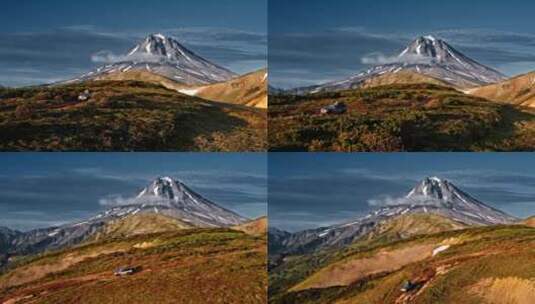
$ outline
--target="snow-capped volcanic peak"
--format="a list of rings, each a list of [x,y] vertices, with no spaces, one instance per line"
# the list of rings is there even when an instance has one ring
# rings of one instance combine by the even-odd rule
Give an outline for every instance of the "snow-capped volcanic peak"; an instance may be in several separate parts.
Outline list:
[[[224,208],[205,198],[188,187],[182,182],[169,177],[158,177],[146,187],[134,198],[130,200],[125,204],[111,208],[95,216],[92,220],[101,220],[112,218],[122,217],[139,213],[158,213],[177,218],[194,226],[205,227],[223,227],[241,224],[247,220],[247,219],[229,210]]]
[[[438,62],[446,61],[444,60],[449,57],[453,57],[452,53],[456,51],[444,41],[433,36],[422,36],[413,41],[398,57],[403,58],[412,55],[417,55],[434,59]]]
[[[437,177],[427,177],[419,183],[416,187],[412,189],[406,197],[409,200],[416,197],[420,198],[425,197],[432,199],[442,200],[446,201],[456,196],[460,196],[459,190],[452,184],[446,180],[443,180]]]
[[[498,72],[477,62],[458,51],[444,40],[429,35],[419,37],[409,44],[398,56],[400,63],[408,67],[412,65],[417,72],[442,79],[454,83],[466,83],[471,82],[475,84],[483,84],[496,82],[504,79],[506,77]]]
[[[181,182],[175,181],[170,177],[159,177],[153,181],[150,185],[142,190],[136,198],[148,197],[146,196],[152,196],[164,199],[171,200],[179,200],[178,196],[184,191],[181,188]]]
[[[193,60],[189,56],[195,57],[197,56],[183,46],[176,40],[170,37],[167,37],[162,34],[151,34],[141,43],[134,47],[128,54],[129,57],[134,57],[138,55],[143,55],[147,54],[149,55],[162,57],[162,60],[168,59],[169,60],[184,61]]]
[[[236,74],[224,68],[201,57],[190,50],[173,38],[158,33],[149,35],[131,49],[123,56],[117,56],[120,60],[100,67],[72,81],[84,81],[104,78],[110,74],[138,71],[153,73],[188,85],[200,85],[226,81],[234,78]]]
[[[446,42],[431,35],[426,36],[422,36],[416,39],[405,48],[398,56],[400,62],[403,63],[439,64],[445,66],[450,65],[454,66],[459,65],[459,68],[477,69],[490,70],[464,55],[458,51]],[[418,57],[422,62],[418,62]]]
[[[450,182],[446,180],[435,177],[427,177],[420,182],[404,197],[398,199],[393,203],[385,205],[373,211],[366,216],[345,224],[341,225],[341,227],[356,225],[362,225],[367,223],[378,222],[401,215],[420,213],[430,213],[439,215],[470,225],[483,225],[506,224],[515,222],[517,219],[476,199],[460,189]]]
[[[350,77],[345,79],[311,87],[299,88],[292,90],[298,94],[303,94],[333,91],[358,88],[369,79],[386,74],[397,74],[401,72],[410,72],[425,75],[442,81],[455,87],[464,88],[477,86],[499,82],[507,78],[503,74],[491,68],[481,64],[458,51],[444,40],[435,37],[431,35],[418,37],[414,40],[400,53],[391,60],[388,60],[383,64],[373,66]]]
[[[512,222],[517,219],[480,201],[460,189],[450,182],[436,177],[427,177],[411,190],[402,202],[400,207],[407,206],[411,210],[420,210],[424,209],[425,212],[433,212],[470,224],[503,224]]]

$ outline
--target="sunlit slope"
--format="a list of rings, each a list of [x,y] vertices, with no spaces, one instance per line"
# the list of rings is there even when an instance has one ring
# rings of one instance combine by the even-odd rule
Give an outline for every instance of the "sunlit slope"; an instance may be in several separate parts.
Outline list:
[[[532,72],[514,77],[498,83],[475,88],[465,91],[469,94],[485,98],[492,100],[516,105],[526,107],[535,107],[535,72]]]
[[[266,259],[266,238],[262,236],[254,237],[241,232],[227,229],[190,229],[171,232],[137,235],[127,238],[111,238],[32,258],[21,261],[0,276],[0,302],[17,303],[205,303],[207,299],[218,299],[223,303],[265,303],[267,286]],[[116,268],[126,266],[135,267],[138,271],[130,276],[116,277],[113,273]]]
[[[407,240],[364,246],[357,244],[331,256],[327,262],[314,268],[313,272],[288,289],[273,296],[272,303],[462,303],[503,303],[498,299],[508,299],[508,303],[528,303],[525,299],[532,299],[535,291],[535,229],[519,225],[463,229],[419,236]],[[409,292],[400,291],[402,284],[409,279],[415,285]]]
[[[237,226],[232,227],[232,229],[244,232],[251,235],[266,235],[267,231],[268,224],[268,220],[266,216],[264,216]]]
[[[454,86],[443,80],[422,74],[414,72],[408,71],[400,71],[396,73],[387,73],[364,80],[362,84],[361,83],[361,88],[369,88],[387,85],[400,84],[422,84],[422,83],[453,87]]]
[[[183,92],[209,100],[244,105],[259,108],[267,109],[267,88],[268,82],[267,69],[263,69],[240,76],[227,81],[209,85],[185,89]]]

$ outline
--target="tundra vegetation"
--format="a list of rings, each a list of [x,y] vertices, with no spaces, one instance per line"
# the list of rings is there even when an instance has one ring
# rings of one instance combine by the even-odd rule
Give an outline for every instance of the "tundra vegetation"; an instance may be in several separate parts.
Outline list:
[[[478,97],[467,95],[455,89],[439,85],[438,84],[394,84],[368,88],[303,95],[270,95],[269,118],[269,150],[274,151],[471,151],[532,151],[535,147],[535,113],[533,109],[516,107],[512,105],[494,102]],[[321,115],[320,109],[336,102],[343,102],[347,107],[347,112],[343,114]]]

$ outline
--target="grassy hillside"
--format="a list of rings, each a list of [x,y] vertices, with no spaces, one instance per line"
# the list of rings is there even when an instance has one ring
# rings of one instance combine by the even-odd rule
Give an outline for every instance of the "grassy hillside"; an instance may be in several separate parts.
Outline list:
[[[241,232],[225,229],[191,229],[181,231],[139,235],[127,238],[110,238],[68,249],[22,260],[0,275],[0,302],[18,303],[265,303],[267,286],[266,259],[266,236],[251,236]],[[139,271],[130,276],[118,277],[113,275],[114,269],[126,266],[137,267]]]
[[[132,70],[124,72],[118,72],[106,74],[100,76],[95,80],[112,81],[136,81],[145,82],[162,85],[164,87],[172,90],[176,90],[188,87],[185,85],[165,77],[148,71],[140,70]]]
[[[313,274],[322,267],[341,260],[356,253],[369,251],[413,237],[467,228],[467,226],[438,215],[430,214],[410,214],[397,217],[380,223],[371,231],[352,244],[341,249],[336,248],[318,251],[311,254],[303,255],[286,256],[283,262],[270,272],[270,293],[274,295],[281,294],[282,291],[290,289]]]
[[[338,252],[317,254],[316,259],[309,257],[293,257],[294,269],[296,264],[301,264],[301,269],[307,266],[313,270],[299,279],[289,282],[277,290],[271,290],[271,285],[277,286],[280,280],[292,274],[286,268],[285,277],[279,269],[270,274],[270,283],[271,303],[457,303],[528,303],[525,299],[532,299],[535,294],[535,228],[518,225],[474,228],[417,236],[407,240],[364,246],[357,244],[351,248],[346,248]],[[405,280],[415,283],[416,287],[406,294],[399,289]],[[501,302],[502,298],[510,301]],[[442,247],[442,251],[434,251]]]
[[[397,73],[388,73],[367,79],[361,84],[361,88],[369,88],[388,85],[403,84],[420,84],[424,83],[444,86],[447,87],[452,87],[452,85],[442,80],[418,73],[409,71],[400,71]]]
[[[483,86],[468,90],[467,93],[492,100],[527,107],[535,107],[535,72],[531,72],[523,75],[517,76],[499,83]]]
[[[535,146],[535,113],[521,111],[510,105],[494,103],[484,99],[464,94],[451,88],[429,84],[407,84],[405,85],[391,85],[332,93],[325,93],[302,96],[279,95],[270,97],[269,120],[269,143],[271,151],[490,151],[533,150]],[[347,113],[339,115],[334,114],[324,115],[318,114],[321,108],[337,101],[344,102],[348,108]]]
[[[0,150],[9,151],[41,150],[58,151],[225,151],[265,151],[267,134],[265,113],[245,107],[205,101],[199,98],[187,96],[159,85],[133,81],[98,81],[54,87],[39,87],[19,89],[0,89]],[[91,94],[89,101],[78,101],[78,95],[88,88]]]
[[[535,228],[535,216],[533,216],[528,218],[523,221],[522,222],[523,225],[529,226]]]
[[[231,103],[266,109],[268,104],[267,87],[267,69],[262,69],[255,72],[249,73],[225,82],[199,87],[194,89],[196,96],[209,100]]]
[[[244,232],[244,233],[252,235],[267,235],[268,220],[266,216],[265,216],[258,218],[237,226],[232,227],[232,229]]]
[[[159,214],[151,213],[139,214],[127,216],[127,217],[114,220],[106,224],[97,234],[92,237],[93,240],[97,240],[111,238],[124,238],[142,234],[164,232],[195,228],[192,225],[174,218]]]
[[[388,221],[382,223],[368,234],[361,243],[365,243],[365,240],[372,242],[390,242],[408,238],[413,236],[427,234],[439,233],[439,232],[463,229],[470,226],[463,224],[442,216],[428,213],[418,213],[416,214],[402,215]]]
[[[208,100],[226,103],[242,105],[266,109],[267,107],[267,69],[262,69],[232,79],[228,81],[208,85],[196,86],[188,86],[181,83],[153,73],[146,71],[131,71],[106,74],[97,80],[126,80],[143,81],[161,85],[171,90],[182,90],[186,93]]]

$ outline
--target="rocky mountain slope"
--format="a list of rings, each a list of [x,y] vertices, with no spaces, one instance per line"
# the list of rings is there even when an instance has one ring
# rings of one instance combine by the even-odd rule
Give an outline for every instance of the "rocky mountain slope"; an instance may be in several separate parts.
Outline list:
[[[97,79],[110,74],[127,72],[132,71],[147,71],[187,85],[197,85],[214,83],[228,80],[236,76],[234,73],[205,59],[186,48],[175,39],[171,37],[167,37],[161,34],[151,34],[133,48],[126,54],[113,59],[113,63],[108,64],[68,82],[84,81]]]
[[[395,74],[401,72],[413,72],[431,77],[450,84],[456,87],[464,88],[499,82],[505,79],[504,75],[493,69],[485,66],[466,56],[443,40],[430,36],[422,36],[413,41],[395,58],[384,64],[375,66],[346,79],[315,86],[293,89],[289,93],[300,94],[305,94],[323,92],[329,92],[350,89],[359,87],[372,78],[387,74]]]
[[[526,74],[514,77],[498,83],[469,89],[465,91],[468,94],[473,95],[495,101],[507,103],[524,107],[535,107],[535,72],[531,72]]]
[[[279,248],[279,252],[275,251],[272,254],[283,253],[313,252],[320,249],[339,247],[350,244],[371,233],[379,233],[381,226],[394,224],[388,222],[395,220],[399,221],[399,217],[417,214],[429,214],[438,216],[449,224],[445,227],[456,228],[471,226],[479,226],[503,224],[510,224],[519,220],[476,199],[464,192],[448,181],[434,177],[430,177],[423,180],[411,190],[408,194],[391,205],[380,207],[367,215],[345,223],[328,227],[312,229],[290,234],[279,232],[275,230],[269,230],[270,248]]]
[[[8,227],[0,227],[0,252],[4,249],[8,247],[12,240],[19,236],[21,232],[7,228]]]

